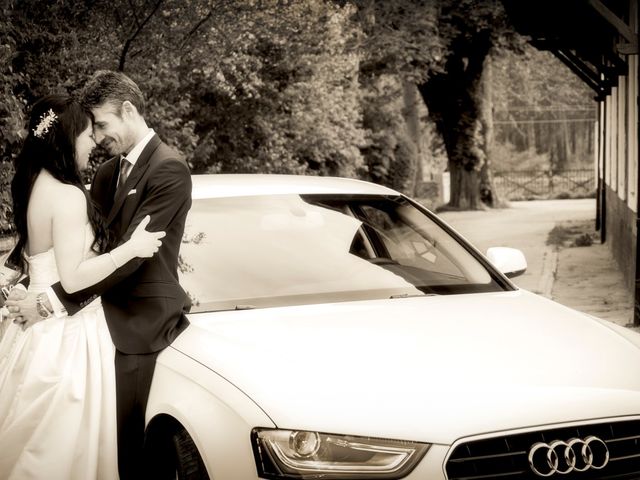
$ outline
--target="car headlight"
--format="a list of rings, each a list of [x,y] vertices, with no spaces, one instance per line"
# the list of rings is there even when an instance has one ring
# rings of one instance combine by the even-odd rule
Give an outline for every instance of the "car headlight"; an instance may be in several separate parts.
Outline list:
[[[259,477],[271,479],[374,479],[399,479],[409,474],[429,449],[430,444],[405,441],[303,431],[260,428],[254,428],[252,432],[252,441]]]

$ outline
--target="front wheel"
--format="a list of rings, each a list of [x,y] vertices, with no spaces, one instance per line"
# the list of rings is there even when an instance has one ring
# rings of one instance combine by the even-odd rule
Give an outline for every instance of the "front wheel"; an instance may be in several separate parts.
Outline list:
[[[174,423],[173,425],[147,432],[146,452],[149,479],[160,480],[210,480],[203,461],[193,440],[187,431],[181,425]]]
[[[174,454],[176,473],[177,480],[210,480],[202,459],[193,440],[184,428],[180,428],[177,432],[173,434],[172,439]]]

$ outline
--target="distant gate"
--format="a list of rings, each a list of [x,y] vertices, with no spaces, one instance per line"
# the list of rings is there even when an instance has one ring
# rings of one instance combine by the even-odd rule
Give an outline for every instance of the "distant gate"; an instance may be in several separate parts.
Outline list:
[[[549,170],[507,171],[493,171],[494,185],[498,193],[502,198],[510,200],[544,199],[557,198],[581,198],[594,196],[596,187],[594,169],[576,169],[559,172],[553,172]]]

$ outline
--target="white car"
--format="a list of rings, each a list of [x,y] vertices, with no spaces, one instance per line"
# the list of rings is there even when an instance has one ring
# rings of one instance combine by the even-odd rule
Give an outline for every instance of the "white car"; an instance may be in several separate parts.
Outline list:
[[[194,175],[193,202],[181,251],[181,283],[192,299],[191,324],[159,357],[147,410],[149,450],[160,473],[183,479],[243,480],[260,479],[518,479],[549,478],[578,479],[640,478],[640,334],[572,310],[514,286],[508,278],[527,269],[521,252],[499,247],[483,256],[433,214],[400,193],[374,184],[349,179],[264,175]]]

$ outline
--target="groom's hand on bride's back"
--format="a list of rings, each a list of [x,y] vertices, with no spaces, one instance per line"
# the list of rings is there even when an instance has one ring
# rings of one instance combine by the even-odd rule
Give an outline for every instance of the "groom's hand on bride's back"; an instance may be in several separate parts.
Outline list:
[[[161,238],[166,236],[166,231],[157,231],[153,232],[147,230],[150,220],[150,216],[146,215],[138,225],[132,234],[130,240],[126,243],[129,243],[136,257],[148,258],[153,256],[158,250],[162,244]]]

